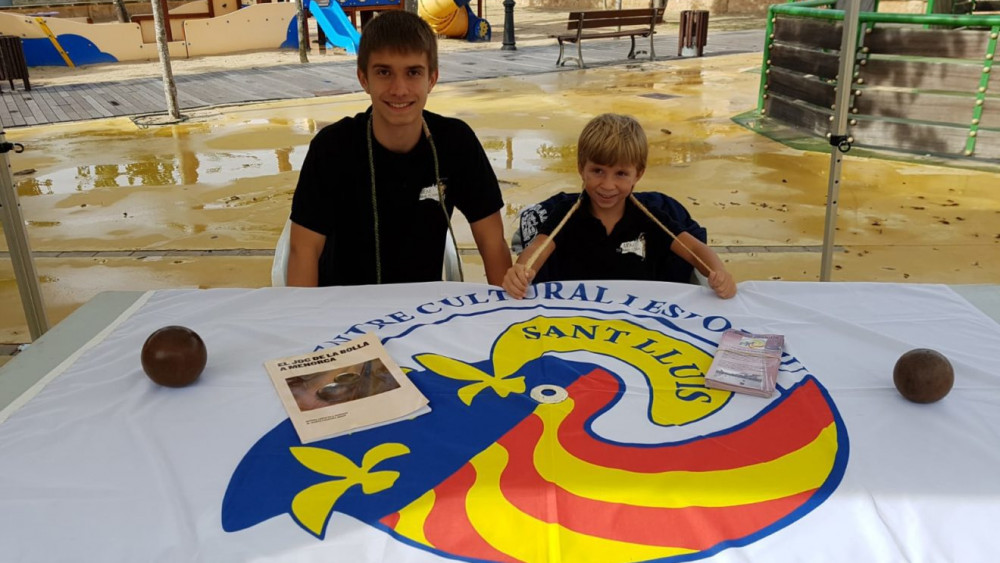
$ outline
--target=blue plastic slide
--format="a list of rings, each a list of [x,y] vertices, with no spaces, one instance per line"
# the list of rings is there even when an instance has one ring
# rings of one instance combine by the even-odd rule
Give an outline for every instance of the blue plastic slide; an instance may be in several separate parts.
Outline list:
[[[328,6],[321,6],[311,0],[306,0],[306,8],[316,20],[317,24],[326,36],[327,44],[332,47],[339,47],[345,49],[350,54],[357,54],[360,40],[360,34],[335,0],[331,0]]]

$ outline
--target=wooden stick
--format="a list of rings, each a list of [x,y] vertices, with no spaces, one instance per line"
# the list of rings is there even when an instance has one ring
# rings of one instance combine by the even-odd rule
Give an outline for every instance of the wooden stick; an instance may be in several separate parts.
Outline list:
[[[665,232],[685,250],[693,256],[697,262],[706,268],[710,275],[714,273],[713,269],[709,266],[696,254],[689,248],[673,233],[664,225],[635,197],[633,192],[629,197],[634,204],[640,209]]]
[[[571,216],[580,206],[582,199],[582,192],[581,197],[577,199],[566,214],[553,230],[548,237],[528,259],[523,266],[527,269],[531,269],[538,258],[552,241],[556,235],[563,227]]]

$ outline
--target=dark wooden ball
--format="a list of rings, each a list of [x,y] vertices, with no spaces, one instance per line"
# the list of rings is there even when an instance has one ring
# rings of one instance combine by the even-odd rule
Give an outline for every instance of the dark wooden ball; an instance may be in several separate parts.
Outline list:
[[[902,396],[913,402],[920,403],[930,403],[938,401],[948,394],[954,384],[954,374],[953,367],[945,356],[935,350],[923,348],[918,348],[906,352],[897,360],[893,372],[893,380],[896,387]]]
[[[184,387],[194,382],[202,372],[207,362],[207,351],[203,341],[197,333],[183,326],[166,326],[153,332],[144,343],[141,354],[141,362],[144,371],[151,380],[166,387]]]

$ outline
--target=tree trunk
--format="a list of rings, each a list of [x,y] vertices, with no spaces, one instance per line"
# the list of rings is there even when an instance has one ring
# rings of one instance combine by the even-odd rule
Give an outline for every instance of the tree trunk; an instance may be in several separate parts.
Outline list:
[[[166,29],[166,15],[161,0],[151,0],[156,39],[161,67],[168,112],[171,118],[179,120],[181,116],[178,105],[176,84],[172,73]]]
[[[130,17],[128,13],[124,4],[124,0],[113,0],[113,3],[117,18],[120,23],[127,23],[130,21]]]
[[[299,25],[299,53],[300,63],[308,63],[308,52],[310,47],[309,42],[308,23],[304,7],[304,0],[295,0]]]

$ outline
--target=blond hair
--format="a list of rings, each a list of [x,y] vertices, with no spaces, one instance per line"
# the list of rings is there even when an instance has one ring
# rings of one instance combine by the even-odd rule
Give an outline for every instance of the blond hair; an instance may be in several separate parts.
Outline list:
[[[582,169],[588,161],[605,166],[624,165],[634,165],[639,173],[645,169],[648,155],[647,139],[643,129],[636,119],[627,115],[606,113],[596,116],[584,127],[578,139],[577,150],[578,168]]]

